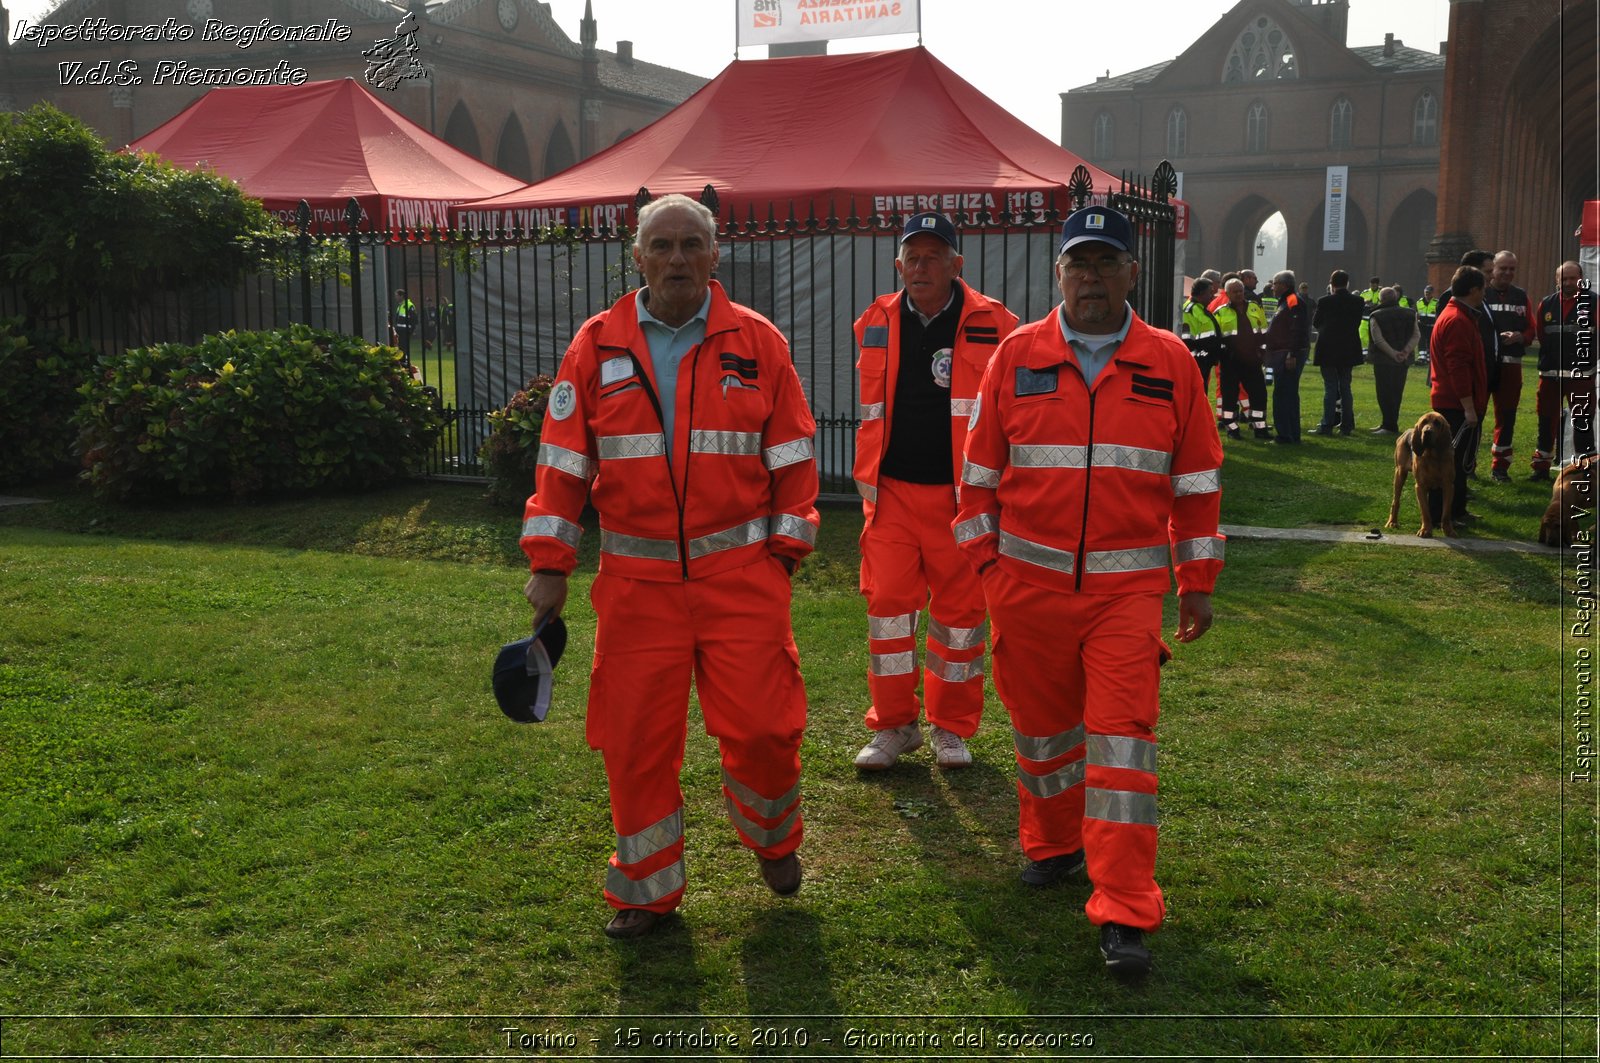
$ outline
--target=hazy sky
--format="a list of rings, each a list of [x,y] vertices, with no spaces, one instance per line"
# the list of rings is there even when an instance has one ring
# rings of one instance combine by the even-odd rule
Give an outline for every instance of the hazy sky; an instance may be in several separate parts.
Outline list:
[[[934,55],[997,102],[1054,141],[1059,140],[1060,93],[1106,73],[1119,74],[1173,58],[1230,8],[1184,0],[1130,0],[1122,4],[1087,3],[1082,0],[922,0],[923,42]],[[712,77],[735,57],[734,0],[592,0],[601,47],[612,50],[619,39],[633,40],[637,58]],[[1388,31],[1412,47],[1433,51],[1448,34],[1449,0],[1350,0],[1350,45],[1379,45]],[[916,41],[912,36],[835,41],[829,48],[835,53],[903,47]],[[576,41],[585,0],[550,0],[555,21]],[[32,20],[55,6],[55,0],[0,0],[11,11],[13,32],[20,19]],[[761,58],[766,50],[746,48],[742,58]],[[182,0],[167,0],[175,16],[183,14]]]

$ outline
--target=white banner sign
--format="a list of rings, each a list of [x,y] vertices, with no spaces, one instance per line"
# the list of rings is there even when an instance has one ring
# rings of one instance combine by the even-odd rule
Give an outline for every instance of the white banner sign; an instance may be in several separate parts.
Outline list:
[[[740,47],[919,32],[919,0],[735,0],[738,20],[736,45]]]
[[[1345,247],[1345,229],[1348,183],[1348,166],[1327,166],[1325,197],[1325,214],[1324,251],[1343,251]]]

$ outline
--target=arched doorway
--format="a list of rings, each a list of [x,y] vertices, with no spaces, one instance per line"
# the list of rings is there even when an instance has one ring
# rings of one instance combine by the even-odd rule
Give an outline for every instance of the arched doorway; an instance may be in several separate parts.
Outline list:
[[[570,167],[577,161],[571,140],[562,122],[558,121],[548,140],[544,157],[544,177],[549,177]]]
[[[496,154],[495,167],[528,183],[534,179],[527,143],[521,125],[516,116],[511,114],[502,129]]]
[[[1399,282],[1408,294],[1416,295],[1427,281],[1426,253],[1432,239],[1437,211],[1437,198],[1430,190],[1419,189],[1406,197],[1396,208],[1389,220],[1377,270],[1385,283]]]
[[[444,140],[454,147],[482,161],[483,155],[474,123],[464,101],[459,101],[451,111],[444,133]]]

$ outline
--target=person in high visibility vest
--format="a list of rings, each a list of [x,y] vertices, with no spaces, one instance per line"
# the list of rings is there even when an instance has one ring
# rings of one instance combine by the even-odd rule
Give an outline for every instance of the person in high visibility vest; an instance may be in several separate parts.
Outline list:
[[[894,265],[904,288],[876,299],[856,321],[861,424],[857,434],[854,476],[863,500],[860,589],[867,600],[870,706],[864,721],[874,736],[856,755],[856,768],[882,771],[924,743],[919,717],[926,711],[937,766],[960,770],[973,762],[965,741],[977,731],[982,714],[986,625],[982,587],[956,546],[951,528],[956,508],[955,478],[978,382],[997,346],[1018,321],[1003,305],[970,287],[960,276],[963,260],[955,227],[941,213],[924,212],[907,219]],[[928,609],[921,702],[917,694],[916,634],[924,607]]]
[[[1359,293],[1363,305],[1362,312],[1362,318],[1359,330],[1360,341],[1363,352],[1370,351],[1370,314],[1381,305],[1381,283],[1379,277],[1373,276],[1370,281],[1368,289]]]
[[[394,303],[391,309],[391,343],[403,351],[409,356],[411,335],[416,324],[417,312],[415,304],[411,301],[404,289],[397,289],[394,294]]]
[[[1425,285],[1415,307],[1418,316],[1419,334],[1418,360],[1425,363],[1428,358],[1429,342],[1439,309],[1439,301],[1435,296],[1435,290],[1432,285]]]
[[[1214,283],[1202,276],[1192,283],[1190,295],[1182,307],[1182,330],[1181,337],[1194,356],[1196,364],[1201,371],[1202,391],[1207,393],[1210,369],[1225,355],[1225,344],[1220,334],[1220,327],[1215,317],[1208,308],[1214,289]]]
[[[740,843],[755,853],[763,882],[777,895],[794,894],[801,886],[800,750],[807,703],[791,623],[791,576],[816,541],[818,477],[813,453],[814,421],[783,335],[762,316],[731,301],[711,276],[719,257],[714,214],[692,198],[669,194],[640,209],[632,255],[646,283],[582,325],[561,363],[543,427],[533,496],[527,501],[520,543],[533,572],[524,589],[538,625],[565,606],[588,500],[600,517],[599,571],[589,592],[597,622],[586,722],[587,743],[603,755],[616,843],[605,878],[604,899],[615,911],[606,935],[630,939],[650,933],[684,896],[684,801],[680,787],[691,680],[708,730],[719,741],[725,806]]]
[[[1542,301],[1536,313],[1539,330],[1539,380],[1536,395],[1538,430],[1530,480],[1549,480],[1552,460],[1595,453],[1595,375],[1600,351],[1597,347],[1597,300],[1594,291],[1584,284],[1583,269],[1577,261],[1563,261],[1556,274],[1557,290]],[[1575,455],[1558,454],[1559,432],[1563,405],[1570,409]]]
[[[1139,277],[1131,222],[1109,207],[1085,207],[1067,217],[1054,269],[1063,301],[1056,310],[1015,330],[1001,345],[983,379],[969,426],[955,535],[982,581],[994,630],[995,686],[1013,721],[1023,884],[1043,888],[1087,873],[1093,888],[1084,910],[1100,935],[1100,951],[1110,974],[1137,978],[1152,966],[1144,935],[1161,927],[1167,904],[1154,876],[1157,839],[1157,743],[1160,666],[1172,654],[1161,637],[1162,603],[1177,570],[1179,643],[1199,640],[1212,625],[1211,595],[1224,558],[1219,525],[1222,450],[1191,354],[1174,334],[1145,324],[1126,301]]]
[[[1273,437],[1266,420],[1267,398],[1264,370],[1265,352],[1263,336],[1267,329],[1265,314],[1258,303],[1251,301],[1241,279],[1236,277],[1226,281],[1223,302],[1214,309],[1220,332],[1227,346],[1227,352],[1222,364],[1222,419],[1227,436],[1236,439],[1241,437],[1237,407],[1240,388],[1248,394],[1249,407],[1248,414],[1255,438],[1268,441]]]

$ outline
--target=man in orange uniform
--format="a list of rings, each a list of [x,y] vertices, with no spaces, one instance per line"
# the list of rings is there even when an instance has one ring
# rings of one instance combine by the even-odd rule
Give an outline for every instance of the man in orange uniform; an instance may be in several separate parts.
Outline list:
[[[691,676],[697,689],[707,731],[719,740],[727,811],[742,843],[757,853],[764,881],[781,896],[800,889],[799,754],[807,707],[790,617],[790,576],[816,540],[818,480],[813,455],[814,423],[783,337],[767,319],[731,301],[710,277],[719,258],[715,218],[689,198],[672,194],[642,208],[632,255],[647,284],[584,323],[562,362],[543,427],[535,494],[527,503],[521,542],[534,570],[525,590],[537,624],[565,604],[586,498],[600,515],[600,570],[589,593],[598,621],[587,717],[587,740],[604,757],[617,842],[605,883],[605,899],[617,912],[605,930],[610,937],[642,937],[680,903],[684,889],[682,767]]]
[[[1179,596],[1177,641],[1193,642],[1212,625],[1211,593],[1224,556],[1219,520],[1221,446],[1193,359],[1174,334],[1147,326],[1125,301],[1139,276],[1132,227],[1124,215],[1106,207],[1086,207],[1067,217],[1055,270],[1064,303],[1046,318],[1023,325],[1001,345],[983,380],[968,432],[956,537],[981,578],[994,630],[994,682],[1014,727],[1024,884],[1044,887],[1087,870],[1094,889],[1085,907],[1109,970],[1118,976],[1142,976],[1151,964],[1142,936],[1162,924],[1166,903],[1156,881],[1156,743],[1159,667],[1171,654],[1160,636],[1163,601],[1175,563]]]
[[[959,468],[971,403],[989,358],[1018,320],[1003,306],[963,282],[956,230],[945,216],[931,212],[912,216],[906,223],[895,265],[905,289],[879,298],[855,322],[859,359],[861,425],[857,436],[854,476],[864,502],[860,588],[868,603],[870,705],[865,722],[875,735],[855,758],[857,768],[881,771],[923,744],[917,688],[915,631],[924,605],[929,607],[923,692],[938,767],[951,770],[972,764],[965,742],[978,728],[983,703],[984,603],[979,581],[957,549],[950,530],[956,509],[955,472]]]

